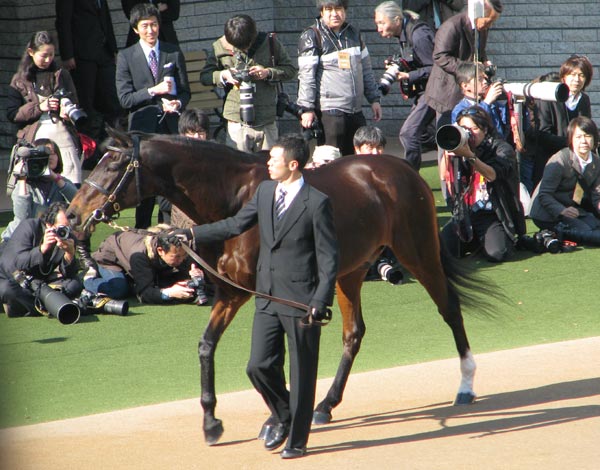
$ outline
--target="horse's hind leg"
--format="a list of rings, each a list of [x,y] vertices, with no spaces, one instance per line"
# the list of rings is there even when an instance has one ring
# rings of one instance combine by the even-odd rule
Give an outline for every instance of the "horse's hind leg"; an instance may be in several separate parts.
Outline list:
[[[211,445],[216,444],[222,436],[224,429],[221,420],[216,418],[215,414],[216,402],[214,356],[218,342],[223,333],[235,316],[240,307],[246,302],[249,296],[239,294],[231,298],[215,300],[208,325],[199,343],[198,349],[201,373],[201,405],[204,411],[203,428],[206,444]]]
[[[428,261],[422,260],[417,265],[406,266],[426,289],[438,308],[438,311],[446,323],[451,329],[460,358],[461,381],[456,399],[454,404],[468,404],[473,402],[476,396],[473,390],[474,377],[476,366],[469,344],[461,311],[459,295],[456,289],[450,282],[446,269],[452,271],[451,263],[442,263],[439,257],[432,258],[428,257]]]
[[[337,297],[343,320],[343,354],[334,380],[324,400],[317,405],[313,414],[313,424],[326,424],[332,420],[331,410],[341,402],[346,383],[355,358],[359,350],[365,331],[365,325],[363,320],[360,296],[360,291],[366,271],[362,269],[338,279],[337,284]]]

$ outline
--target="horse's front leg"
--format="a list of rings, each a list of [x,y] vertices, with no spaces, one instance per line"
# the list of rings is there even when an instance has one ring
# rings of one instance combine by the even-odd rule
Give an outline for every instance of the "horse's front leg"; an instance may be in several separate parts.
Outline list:
[[[205,442],[209,445],[214,445],[219,441],[224,431],[222,421],[215,416],[216,401],[215,382],[215,370],[214,357],[217,345],[223,333],[235,316],[240,307],[248,300],[249,296],[244,294],[238,294],[226,299],[216,297],[208,325],[199,343],[198,349],[200,369],[201,396],[200,401],[204,412],[203,427]]]
[[[328,424],[332,418],[331,410],[341,402],[346,384],[355,358],[359,351],[362,340],[365,333],[365,326],[362,315],[360,292],[366,271],[362,270],[355,272],[338,279],[337,286],[337,296],[343,322],[343,354],[333,382],[325,398],[316,407],[313,414],[313,424]]]

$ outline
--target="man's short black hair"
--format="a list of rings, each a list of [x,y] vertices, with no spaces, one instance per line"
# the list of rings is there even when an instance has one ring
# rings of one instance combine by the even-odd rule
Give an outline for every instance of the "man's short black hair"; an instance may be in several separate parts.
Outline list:
[[[348,0],[316,0],[316,6],[319,11],[322,11],[323,8],[328,6],[331,7],[342,7],[346,10],[347,10],[349,2]]]
[[[249,49],[256,39],[258,35],[257,27],[255,21],[248,15],[243,14],[234,16],[228,19],[225,24],[224,31],[225,38],[229,44],[240,50],[245,50]]]
[[[284,151],[284,157],[287,163],[295,159],[298,162],[300,171],[303,169],[308,161],[310,154],[308,142],[299,134],[287,134],[282,136],[281,136],[273,146],[282,148]]]
[[[178,130],[179,134],[184,135],[188,133],[205,132],[208,134],[210,122],[209,119],[208,114],[202,110],[197,108],[190,108],[183,111],[180,116],[178,124]]]
[[[41,216],[40,219],[43,223],[50,225],[54,225],[56,221],[57,215],[61,212],[67,212],[68,207],[66,203],[62,201],[58,201],[51,204]]]
[[[385,148],[387,141],[381,129],[375,126],[361,126],[355,133],[353,137],[353,143],[354,147],[360,147],[365,144],[367,144],[375,148],[380,147]]]
[[[501,14],[503,10],[503,4],[501,0],[487,0],[487,1],[491,7],[496,11],[494,12]]]
[[[597,126],[593,120],[587,117],[583,116],[578,116],[571,120],[568,126],[567,133],[567,137],[568,147],[574,152],[573,143],[573,137],[577,127],[587,134],[593,136],[592,151],[595,151],[598,145],[599,141],[599,131]]]
[[[137,29],[139,21],[146,20],[155,17],[159,23],[160,27],[160,13],[158,9],[154,4],[150,3],[141,3],[134,5],[131,11],[129,21],[132,28]]]

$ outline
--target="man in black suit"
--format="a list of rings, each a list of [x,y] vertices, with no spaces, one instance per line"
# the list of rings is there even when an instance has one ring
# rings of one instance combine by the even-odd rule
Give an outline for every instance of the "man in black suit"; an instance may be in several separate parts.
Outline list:
[[[312,318],[323,319],[326,307],[332,303],[338,262],[337,243],[331,204],[327,196],[305,182],[301,172],[309,157],[308,145],[300,135],[288,135],[280,138],[271,150],[268,165],[271,181],[262,181],[253,197],[236,215],[214,223],[175,231],[198,243],[210,243],[238,236],[258,223],[260,238],[260,251],[256,272],[256,291],[309,305]],[[315,395],[320,335],[320,325],[305,327],[299,324],[306,311],[257,297],[252,336],[251,353],[247,368],[249,378],[268,406],[276,424],[266,433],[265,444],[267,450],[275,450],[287,439],[287,444],[280,456],[286,459],[300,457],[305,454],[311,424]],[[290,361],[290,391],[287,390],[283,367],[285,354],[284,335],[288,338]]]
[[[152,3],[141,3],[132,8],[129,22],[140,38],[139,42],[119,52],[117,59],[116,82],[118,97],[122,106],[129,111],[129,130],[151,133],[178,133],[178,116],[190,100],[190,92],[184,58],[183,54],[177,45],[159,41],[159,11]],[[136,211],[136,228],[148,228],[151,224],[151,220],[154,198],[150,198],[141,202]]]
[[[56,14],[56,28],[58,35],[61,59],[65,68],[69,70],[75,83],[80,106],[87,112],[89,119],[82,130],[94,138],[103,138],[103,121],[107,121],[114,126],[117,118],[122,114],[115,88],[115,56],[118,51],[107,0],[56,0],[55,8]]]

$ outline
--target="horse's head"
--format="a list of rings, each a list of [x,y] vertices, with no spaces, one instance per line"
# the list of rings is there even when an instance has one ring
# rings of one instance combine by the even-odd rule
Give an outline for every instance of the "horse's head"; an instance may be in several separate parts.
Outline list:
[[[106,152],[79,190],[70,204],[68,211],[68,216],[74,230],[78,232],[89,233],[96,223],[109,221],[117,217],[121,209],[136,206],[141,197],[140,190],[138,186],[140,163],[139,142],[138,138],[111,128],[106,128],[110,138],[106,147]]]

